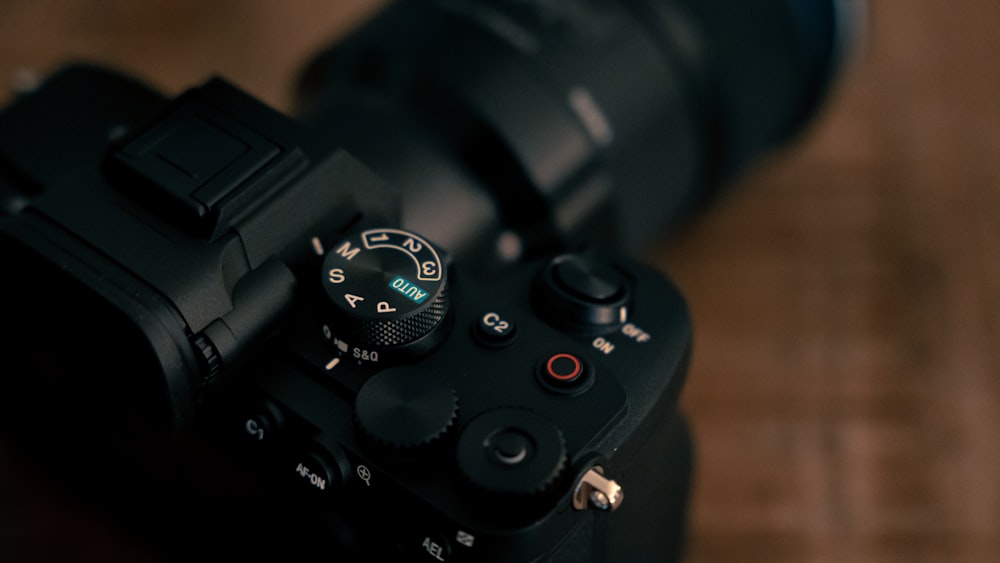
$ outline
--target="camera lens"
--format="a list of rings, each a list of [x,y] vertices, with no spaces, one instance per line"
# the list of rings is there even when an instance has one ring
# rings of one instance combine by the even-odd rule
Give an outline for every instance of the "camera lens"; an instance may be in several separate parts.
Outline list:
[[[565,250],[581,242],[633,246],[668,228],[699,207],[757,157],[795,135],[820,104],[849,42],[852,2],[844,0],[734,2],[721,0],[520,1],[494,0],[398,1],[361,29],[310,62],[300,85],[301,114],[327,141],[347,148],[401,190],[404,227],[421,232],[471,263],[509,260]]]

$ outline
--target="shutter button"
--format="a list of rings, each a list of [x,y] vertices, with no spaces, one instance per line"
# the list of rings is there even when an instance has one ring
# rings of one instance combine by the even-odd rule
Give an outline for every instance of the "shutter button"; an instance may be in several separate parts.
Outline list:
[[[557,257],[542,269],[535,287],[535,303],[545,317],[558,325],[593,327],[606,327],[624,323],[628,318],[631,295],[628,279],[625,274],[609,262],[598,258],[581,255],[570,254]]]

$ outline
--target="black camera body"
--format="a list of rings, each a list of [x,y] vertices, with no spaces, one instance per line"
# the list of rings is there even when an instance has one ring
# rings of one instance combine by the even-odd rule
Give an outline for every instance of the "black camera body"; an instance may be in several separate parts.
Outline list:
[[[619,256],[583,250],[516,265],[490,280],[466,271],[440,247],[395,223],[393,198],[377,177],[344,151],[319,152],[295,123],[218,79],[180,96],[120,138],[105,138],[103,158],[74,161],[44,186],[28,207],[0,224],[1,251],[17,273],[4,281],[5,294],[68,315],[57,321],[33,307],[20,308],[5,324],[3,341],[18,350],[16,399],[62,394],[58,411],[42,415],[56,426],[36,436],[58,435],[69,421],[86,421],[95,437],[84,442],[91,455],[145,447],[166,448],[197,433],[254,477],[256,494],[275,495],[304,518],[321,519],[326,511],[342,515],[321,543],[333,554],[367,556],[386,548],[398,558],[468,561],[613,560],[628,554],[671,553],[678,548],[691,453],[675,409],[691,345],[690,320],[681,294],[655,270]],[[3,117],[32,121],[67,107],[63,96],[106,100],[130,94],[133,84],[95,68],[73,68],[61,73]],[[46,169],[53,154],[35,145],[21,170]],[[76,136],[115,135],[121,124],[110,120]],[[199,460],[194,473],[219,471]],[[156,466],[136,469],[135,474],[157,473]]]
[[[7,265],[0,286],[10,305],[0,332],[6,358],[0,421],[41,468],[97,506],[108,509],[171,558],[204,557],[355,560],[525,562],[675,561],[682,551],[693,458],[690,435],[676,407],[691,353],[691,320],[682,295],[662,274],[624,254],[640,239],[690,213],[758,154],[793,135],[821,101],[847,34],[846,2],[763,2],[745,6],[720,1],[524,2],[398,2],[345,43],[313,60],[302,80],[303,118],[292,120],[217,77],[171,100],[109,69],[77,64],[59,72],[0,112],[0,254]]]

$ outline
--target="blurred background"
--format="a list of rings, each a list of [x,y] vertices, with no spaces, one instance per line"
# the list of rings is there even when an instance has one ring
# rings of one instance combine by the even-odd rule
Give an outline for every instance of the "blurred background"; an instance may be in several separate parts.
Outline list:
[[[698,453],[687,562],[979,562],[1000,560],[1000,154],[1000,4],[993,0],[872,0],[868,44],[854,58],[820,115],[796,143],[763,161],[709,211],[644,251],[645,257],[675,279],[689,299],[695,322],[695,355],[681,403],[693,425]],[[291,110],[294,81],[308,57],[377,11],[384,3],[364,0],[259,2],[4,0],[0,4],[0,103],[66,62],[82,59],[112,65],[173,95],[217,72],[280,110]],[[5,443],[0,441],[0,553],[35,560],[150,560],[154,557],[105,518],[59,494]]]

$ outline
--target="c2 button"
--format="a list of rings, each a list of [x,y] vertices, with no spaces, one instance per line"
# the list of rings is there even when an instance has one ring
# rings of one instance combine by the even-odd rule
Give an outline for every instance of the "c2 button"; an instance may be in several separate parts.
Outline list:
[[[517,337],[516,326],[509,316],[497,311],[489,311],[482,314],[478,319],[474,327],[474,334],[478,342],[486,346],[493,347],[503,347],[512,344]]]

